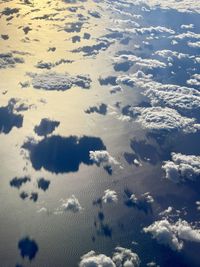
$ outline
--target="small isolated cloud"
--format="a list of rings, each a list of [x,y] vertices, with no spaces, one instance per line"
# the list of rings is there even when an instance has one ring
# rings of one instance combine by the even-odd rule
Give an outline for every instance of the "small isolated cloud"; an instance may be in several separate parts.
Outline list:
[[[94,151],[90,151],[89,154],[90,160],[96,164],[98,166],[102,165],[105,171],[110,175],[112,175],[113,169],[112,170],[112,165],[119,165],[119,162],[113,157],[107,152],[109,151],[103,150],[96,150]]]
[[[63,202],[60,208],[60,211],[63,212],[71,211],[71,212],[75,213],[79,212],[83,209],[80,204],[78,199],[73,195],[65,201],[64,199]]]
[[[183,182],[186,180],[193,180],[199,176],[200,174],[200,156],[190,155],[186,155],[179,153],[172,153],[172,160],[166,161],[164,163],[162,167],[164,169],[166,176],[165,175],[166,178],[171,180],[174,182]]]
[[[96,151],[90,151],[89,153],[90,159],[98,165],[106,163],[107,164],[112,164],[117,165],[119,164],[117,160],[108,153],[108,151],[104,150],[100,150]]]
[[[189,80],[187,80],[187,84],[193,86],[200,86],[200,74],[194,74],[194,76],[193,74]],[[198,60],[199,62],[199,58],[196,58],[197,63],[199,63]]]
[[[86,75],[82,75],[72,76],[66,73],[62,74],[63,73],[50,72],[47,72],[39,74],[33,73],[27,73],[32,79],[32,84],[34,88],[38,89],[51,90],[64,91],[69,89],[74,86],[82,87],[82,88],[86,89],[90,87],[91,79]]]
[[[159,221],[155,221],[154,223],[147,227],[143,228],[143,229],[145,233],[149,233],[152,235],[153,239],[156,239],[158,243],[168,246],[173,250],[178,251],[182,250],[184,245],[184,241],[196,242],[200,242],[200,230],[194,227],[186,221],[184,220],[179,219],[177,222],[173,223],[167,220],[167,219],[163,219]]]
[[[118,197],[116,192],[112,190],[108,189],[104,191],[104,196],[103,194],[102,201],[105,203],[117,203],[118,201]]]
[[[138,255],[130,250],[122,247],[116,247],[114,252],[112,258],[107,256],[103,254],[98,254],[94,252],[96,251],[91,251],[86,254],[82,256],[81,261],[79,265],[79,267],[89,267],[93,266],[112,267],[139,267],[140,263],[140,261]]]

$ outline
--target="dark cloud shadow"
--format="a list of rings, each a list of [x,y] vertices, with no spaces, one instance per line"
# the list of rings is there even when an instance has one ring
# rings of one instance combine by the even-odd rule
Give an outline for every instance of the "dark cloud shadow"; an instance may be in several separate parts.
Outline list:
[[[42,189],[44,191],[48,190],[50,183],[50,181],[43,178],[41,178],[37,181],[38,185],[38,188]]]
[[[12,187],[16,187],[14,188],[20,189],[23,184],[27,184],[26,183],[31,181],[30,177],[29,176],[26,176],[22,177],[14,177],[10,182],[10,186]]]
[[[39,248],[36,242],[28,237],[26,237],[22,239],[18,242],[18,247],[20,251],[21,257],[24,258],[26,257],[29,258],[30,261],[33,260],[38,252]]]
[[[54,173],[58,173],[77,172],[81,163],[88,165],[94,164],[94,162],[90,159],[89,155],[89,151],[102,150],[107,150],[101,139],[97,137],[93,137],[85,136],[79,138],[76,136],[62,137],[58,135],[45,138],[38,142],[34,142],[31,140],[26,141],[22,147],[23,148],[29,151],[30,160],[34,169],[39,170],[42,168],[49,171]]]
[[[88,109],[84,112],[88,114],[93,113],[97,113],[102,115],[106,115],[107,113],[107,105],[103,103],[102,103],[98,106],[93,106],[88,108]]]
[[[13,127],[20,128],[22,127],[23,123],[23,116],[20,114],[18,114],[14,113],[14,107],[10,104],[8,104],[8,105],[4,107],[0,107],[0,133],[8,134],[12,129]]]
[[[39,136],[45,136],[52,133],[60,124],[60,122],[58,121],[48,120],[50,119],[45,118],[43,119],[42,119],[39,125],[34,128],[35,133]]]

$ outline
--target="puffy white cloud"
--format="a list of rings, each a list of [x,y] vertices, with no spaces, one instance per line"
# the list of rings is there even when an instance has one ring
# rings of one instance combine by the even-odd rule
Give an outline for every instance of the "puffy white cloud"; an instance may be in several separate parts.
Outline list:
[[[93,251],[91,251],[86,254],[82,256],[81,261],[79,265],[79,267],[94,267],[92,266],[101,267],[137,267],[140,265],[140,261],[138,255],[130,250],[122,247],[116,247],[112,258],[107,256],[103,254],[98,254]]]
[[[164,49],[166,50],[159,50],[155,52],[155,55],[157,55],[166,59],[168,59],[168,61],[172,61],[174,59],[172,58],[184,59],[184,58],[186,59],[191,58],[188,54],[178,53],[180,52]]]
[[[175,182],[182,182],[186,180],[194,180],[196,177],[200,175],[200,156],[190,155],[184,155],[180,153],[172,153],[172,160],[170,161],[165,161],[162,167],[164,170],[166,174],[166,178],[171,180]]]
[[[172,250],[178,250],[178,251],[182,249],[184,245],[184,241],[199,242],[200,242],[200,230],[195,228],[186,221],[179,219],[176,223],[172,223],[166,219],[163,219],[159,221],[155,221],[154,223],[147,227],[143,228],[144,232],[146,233],[150,233],[154,239],[156,239],[158,243],[169,246]]]
[[[163,62],[156,60],[157,59],[142,58],[135,55],[129,54],[121,54],[123,55],[116,56],[114,59],[114,65],[116,66],[117,64],[126,63],[128,64],[133,63],[142,69],[148,69],[161,68],[165,68],[166,66],[167,65]]]
[[[192,88],[185,87],[171,84],[163,84],[155,82],[152,81],[143,85],[143,89],[145,89],[144,94],[145,95],[150,99],[152,105],[155,106],[161,106],[165,107],[166,106],[170,108],[175,108],[177,111],[186,113],[188,111],[193,111],[200,110],[200,93],[199,91]]]
[[[89,154],[90,159],[96,163],[98,165],[106,163],[107,164],[112,164],[117,165],[119,164],[117,160],[108,153],[108,151],[104,150],[98,150],[96,151],[90,151]]]
[[[194,24],[183,24],[182,26],[181,24],[181,29],[190,29],[194,28]]]
[[[141,3],[148,5],[152,8],[158,7],[158,6],[164,9],[170,9],[172,8],[177,10],[181,12],[192,12],[196,13],[196,12],[200,13],[200,9],[199,2],[195,0],[180,0],[182,1],[174,0],[170,0],[166,1],[160,0],[138,0],[134,1],[138,4],[142,4]]]
[[[149,192],[145,192],[147,193],[142,194],[142,196],[145,200],[148,204],[149,202],[149,204],[154,202],[154,198],[151,196]]]
[[[32,79],[32,84],[34,88],[39,89],[50,90],[54,90],[63,91],[69,89],[74,86],[78,86],[84,88],[89,88],[90,86],[91,79],[86,75],[82,75],[72,76],[67,73],[60,73],[52,72],[48,71],[50,72],[45,72],[40,74],[32,73],[27,73]]]
[[[149,27],[138,28],[136,29],[135,30],[136,33],[145,34],[156,34],[160,33],[158,34],[162,33],[175,34],[175,31],[169,28],[168,28],[161,26],[151,26]]]
[[[94,266],[99,267],[116,267],[116,266],[110,257],[107,256],[103,254],[97,254],[93,251],[91,251],[86,254],[82,256],[81,261],[79,265],[79,267],[90,267]]]
[[[188,46],[192,47],[193,48],[200,48],[200,41],[196,42],[188,42]]]
[[[187,39],[200,39],[200,34],[194,32],[188,31],[187,32],[181,33],[173,36],[170,38],[182,40]]]
[[[134,108],[137,118],[136,120],[142,125],[142,127],[152,132],[161,132],[159,131],[172,132],[181,131],[186,133],[190,133],[195,132],[199,129],[200,129],[200,125],[196,124],[194,119],[187,118],[180,115],[176,110],[169,108],[156,107],[152,107],[144,108],[143,108],[138,107]]]
[[[192,86],[200,86],[200,74],[195,74],[191,76],[191,79],[187,80],[187,84],[191,85]]]
[[[116,192],[113,190],[108,189],[104,191],[104,196],[103,194],[102,201],[105,203],[116,203],[118,201],[118,197]]]
[[[63,202],[61,206],[60,210],[64,212],[69,211],[76,213],[81,211],[82,209],[82,208],[80,204],[78,199],[73,195],[65,201],[63,199]]]
[[[177,111],[186,112],[189,110],[191,111],[195,111],[200,109],[200,93],[198,90],[184,86],[180,86],[173,84],[164,84],[157,82],[152,79],[152,75],[147,75],[142,72],[143,71],[139,71],[135,73],[130,75],[125,75],[119,76],[116,80],[118,84],[122,84],[130,86],[136,86],[144,90],[143,94],[147,96],[150,100],[153,106],[160,106],[164,107],[175,108]],[[191,80],[187,80],[188,84],[195,85],[200,84],[200,74],[194,74]]]

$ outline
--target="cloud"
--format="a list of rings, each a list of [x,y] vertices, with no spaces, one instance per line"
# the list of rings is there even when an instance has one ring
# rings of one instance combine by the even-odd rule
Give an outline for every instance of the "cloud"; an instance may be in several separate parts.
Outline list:
[[[23,58],[14,56],[13,53],[1,53],[0,56],[0,69],[11,68],[13,68],[17,65],[15,64],[20,64],[24,63],[24,59]]]
[[[155,221],[154,223],[147,227],[143,228],[143,229],[145,233],[149,233],[152,235],[153,239],[156,239],[158,243],[168,246],[173,250],[178,251],[182,250],[184,245],[184,241],[196,242],[200,242],[200,230],[195,228],[186,221],[184,220],[179,219],[177,222],[173,223],[167,220],[167,219],[163,219],[159,221]]]
[[[102,201],[105,203],[114,203],[118,202],[118,200],[117,193],[115,191],[108,189],[104,191],[104,196],[103,194]]]
[[[146,129],[151,132],[176,132],[193,133],[200,129],[200,125],[195,123],[195,120],[182,116],[175,110],[170,108],[155,107],[143,108],[137,107],[135,108],[134,108],[137,118],[136,120],[142,125],[142,127]]]
[[[32,79],[32,84],[34,88],[38,89],[51,90],[64,91],[69,89],[74,86],[82,87],[82,88],[86,89],[90,87],[91,80],[88,75],[84,75],[70,76],[69,74],[65,73],[65,74],[53,72],[47,72],[39,74],[33,73],[27,73]]]
[[[75,213],[79,212],[83,209],[80,204],[78,199],[73,195],[65,201],[63,199],[63,202],[60,208],[61,212],[71,211],[71,212]]]
[[[182,59],[186,59],[193,58],[193,56],[189,56],[188,54],[178,53],[180,52],[164,49],[166,50],[161,50],[155,51],[155,55],[157,55],[168,60],[168,61],[172,61],[174,57],[175,58],[180,59],[180,60]]]
[[[107,151],[103,150],[98,150],[100,151],[91,151],[89,152],[90,160],[91,160],[97,164],[98,165],[105,163],[108,164],[112,164],[117,165],[119,164],[117,160],[110,155]]]
[[[194,24],[182,24],[181,27],[181,29],[190,29],[194,28]]]
[[[186,180],[193,180],[199,176],[200,174],[200,156],[190,155],[186,155],[179,153],[173,153],[171,154],[172,160],[166,161],[164,162],[162,167],[164,170],[166,175],[165,177],[175,182],[183,182]]]
[[[198,48],[199,50],[200,46],[200,41],[196,42],[188,42],[188,46],[194,48]]]
[[[193,74],[191,77],[191,79],[187,80],[187,84],[188,84],[192,86],[198,86],[199,88],[200,84],[200,74]],[[200,94],[200,93],[198,94],[199,96]]]
[[[142,69],[149,69],[151,70],[157,68],[166,68],[166,64],[163,62],[156,60],[157,59],[142,58],[135,55],[127,54],[122,54],[120,55],[115,57],[114,60],[114,69],[117,71],[126,71],[130,69],[133,65],[133,64]]]
[[[155,8],[159,7],[165,9],[171,9],[173,6],[173,10],[174,9],[181,12],[187,12],[192,13],[190,12],[196,13],[196,12],[200,13],[200,9],[199,4],[196,0],[180,0],[182,1],[172,0],[165,1],[159,0],[136,0],[135,3],[136,4],[145,4],[147,5],[151,8]]]
[[[114,252],[112,258],[109,257],[103,254],[98,254],[93,251],[88,252],[88,253],[83,256],[82,255],[81,261],[79,265],[79,267],[90,267],[94,266],[109,267],[138,267],[140,263],[140,261],[138,255],[130,250],[122,247],[116,247]]]

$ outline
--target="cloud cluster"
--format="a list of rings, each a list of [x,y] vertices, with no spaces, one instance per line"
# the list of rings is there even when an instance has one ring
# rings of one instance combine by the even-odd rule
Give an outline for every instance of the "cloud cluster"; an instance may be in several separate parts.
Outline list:
[[[159,221],[155,221],[154,223],[147,227],[143,228],[143,229],[145,233],[149,233],[152,235],[153,239],[156,239],[158,243],[168,246],[173,250],[178,251],[182,250],[184,245],[184,241],[196,242],[200,242],[200,230],[195,228],[186,221],[184,220],[179,219],[177,222],[173,223],[166,219],[163,219]]]
[[[135,55],[129,54],[122,54],[120,55],[115,57],[114,60],[114,66],[115,70],[122,70],[127,71],[133,64],[142,69],[150,69],[161,68],[165,68],[166,66],[167,65],[163,62],[156,60],[157,59],[142,58]]]
[[[94,266],[109,267],[139,267],[140,263],[140,261],[138,255],[130,250],[122,247],[116,247],[113,255],[112,258],[107,256],[103,254],[98,254],[93,251],[91,251],[86,254],[82,256],[81,261],[79,265],[79,267],[90,267]]]
[[[154,107],[142,108],[144,107],[136,107],[135,110],[137,116],[137,120],[142,126],[144,128],[150,131],[151,132],[176,132],[193,133],[200,129],[200,125],[195,123],[195,121],[196,120],[181,116],[176,110],[170,108]]]
[[[91,79],[86,75],[82,75],[72,76],[67,73],[63,74],[62,73],[50,72],[47,72],[39,74],[33,73],[28,73],[28,74],[32,79],[32,84],[34,88],[38,89],[51,90],[64,91],[70,89],[71,87],[76,86],[81,87],[85,89],[90,87],[90,85]]]
[[[24,63],[24,59],[23,58],[14,56],[13,53],[1,53],[0,56],[0,69],[11,68],[13,68],[17,65],[15,64],[20,64]]]
[[[196,13],[196,12],[200,13],[200,8],[199,3],[195,0],[180,0],[182,1],[172,0],[165,1],[159,0],[138,0],[134,3],[138,4],[142,4],[141,3],[148,5],[151,8],[160,7],[164,9],[171,9],[173,6],[173,9],[175,9],[181,12],[191,12]]]
[[[183,182],[186,180],[193,180],[200,175],[200,156],[190,155],[186,155],[179,153],[172,153],[172,159],[173,160],[165,161],[162,167],[164,170],[166,175],[165,177],[175,182]]]

